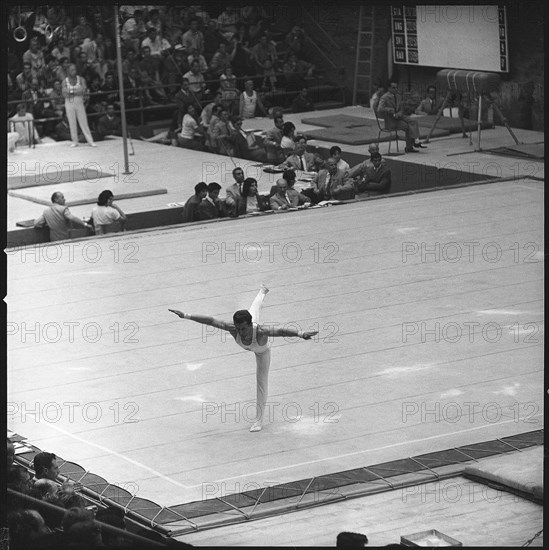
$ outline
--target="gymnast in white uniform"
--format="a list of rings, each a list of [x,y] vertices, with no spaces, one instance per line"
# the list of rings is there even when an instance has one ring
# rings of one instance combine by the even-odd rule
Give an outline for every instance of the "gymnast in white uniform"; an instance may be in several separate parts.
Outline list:
[[[311,339],[317,332],[304,332],[289,328],[276,328],[260,324],[260,312],[265,296],[269,290],[262,285],[249,310],[238,310],[233,316],[233,324],[207,316],[183,313],[181,311],[168,309],[181,318],[188,319],[203,324],[209,325],[229,332],[233,337],[238,345],[247,350],[255,353],[257,365],[256,369],[257,391],[256,405],[257,409],[256,419],[249,431],[254,432],[259,431],[263,428],[264,413],[268,390],[268,376],[271,358],[271,345],[268,337],[300,337],[306,340]]]

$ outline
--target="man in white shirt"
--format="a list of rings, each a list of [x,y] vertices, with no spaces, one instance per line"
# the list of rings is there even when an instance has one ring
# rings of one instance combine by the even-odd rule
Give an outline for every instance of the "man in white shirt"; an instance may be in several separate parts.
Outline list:
[[[200,71],[200,67],[199,62],[195,60],[191,64],[190,70],[182,76],[189,81],[189,89],[195,94],[196,98],[200,101],[204,93],[207,93],[208,90],[205,90],[206,86],[204,77]]]
[[[150,49],[151,56],[158,58],[161,58],[162,56],[167,54],[171,47],[170,43],[165,39],[158,35],[156,28],[150,27],[147,31],[147,36],[142,42],[140,47],[149,47]]]
[[[340,147],[338,146],[334,146],[330,148],[330,157],[336,159],[337,163],[337,168],[340,170],[349,170],[350,167],[348,163],[341,158],[342,152]]]

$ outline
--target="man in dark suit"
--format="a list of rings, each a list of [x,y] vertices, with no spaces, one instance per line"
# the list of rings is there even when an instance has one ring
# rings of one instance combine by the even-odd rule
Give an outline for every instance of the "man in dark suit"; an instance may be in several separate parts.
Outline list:
[[[175,94],[174,99],[178,107],[179,112],[178,117],[178,126],[181,126],[181,122],[183,118],[183,116],[187,113],[189,104],[194,105],[198,117],[201,112],[202,108],[196,97],[192,92],[189,87],[189,80],[186,78],[182,78],[181,89]]]
[[[417,152],[415,148],[426,148],[419,143],[419,128],[417,120],[403,114],[400,98],[397,97],[398,91],[398,83],[391,82],[388,91],[381,97],[377,111],[379,115],[383,117],[385,121],[385,127],[389,130],[404,130],[406,135],[406,152]]]
[[[313,182],[316,189],[314,191],[318,198],[318,202],[325,200],[348,200],[355,198],[355,188],[353,182],[347,175],[346,171],[337,168],[337,160],[331,157],[326,160],[326,168],[319,171]]]
[[[202,200],[206,197],[208,190],[208,185],[204,182],[199,182],[194,188],[195,192],[193,196],[190,197],[185,204],[182,215],[182,222],[187,223],[195,221],[198,219],[198,208]]]
[[[107,105],[105,114],[98,119],[97,124],[96,130],[103,138],[108,135],[122,136],[122,131],[121,122],[120,118],[115,115],[115,109],[113,104]]]
[[[216,182],[211,182],[208,186],[208,196],[203,199],[198,207],[197,214],[197,220],[206,220],[218,218],[223,216],[222,204],[219,198],[219,193],[222,187]]]
[[[232,144],[234,149],[234,156],[236,157],[259,162],[266,162],[266,153],[264,148],[260,147],[255,144],[255,136],[252,134],[248,134],[242,129],[243,119],[239,118],[234,120],[233,124],[236,129],[230,138]],[[250,135],[253,139],[253,143],[251,146],[248,140]]]
[[[351,168],[346,175],[350,178],[360,177],[357,184],[357,192],[362,193],[367,192],[368,196],[372,196],[390,193],[391,181],[391,171],[387,165],[383,162],[381,154],[377,152],[373,152],[369,161],[364,162]]]
[[[313,171],[315,168],[315,156],[311,153],[306,152],[307,140],[304,135],[297,135],[295,139],[295,146],[294,153],[289,156],[283,164],[284,167],[290,169],[306,171]]]

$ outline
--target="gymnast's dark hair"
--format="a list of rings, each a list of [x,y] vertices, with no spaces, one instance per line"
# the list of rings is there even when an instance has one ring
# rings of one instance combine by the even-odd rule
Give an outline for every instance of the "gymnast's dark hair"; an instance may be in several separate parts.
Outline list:
[[[109,199],[113,197],[114,196],[111,190],[105,190],[100,193],[98,198],[97,203],[100,206],[107,206]]]
[[[234,324],[245,322],[248,324],[252,324],[252,317],[249,311],[245,310],[239,310],[235,312],[233,316],[233,320]]]

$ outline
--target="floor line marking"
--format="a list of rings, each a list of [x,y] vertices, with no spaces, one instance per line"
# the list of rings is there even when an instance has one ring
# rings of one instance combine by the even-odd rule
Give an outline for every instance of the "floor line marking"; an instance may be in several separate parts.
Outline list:
[[[336,456],[323,458],[282,467],[274,468],[266,470],[244,474],[214,481],[217,483],[244,477],[283,470],[287,470],[295,467],[308,465],[329,460],[334,460],[355,455],[388,449],[404,445],[417,443],[449,436],[456,435],[493,426],[493,424],[487,424],[456,432],[445,434],[441,434],[411,441],[407,441],[399,443],[384,446],[373,449],[369,449],[362,451],[357,451]],[[498,423],[498,425],[505,424],[511,422],[516,422],[515,418]],[[203,484],[189,486],[188,488],[195,488],[203,486]],[[538,416],[542,416],[542,412],[534,416],[530,416],[527,418],[534,418]]]
[[[73,434],[64,429],[54,425],[50,425],[50,427],[59,432],[74,439],[109,453],[118,458],[124,460],[145,470],[166,481],[185,489],[190,489],[190,487],[178,482],[151,468],[120,453],[101,445],[89,441]]]

